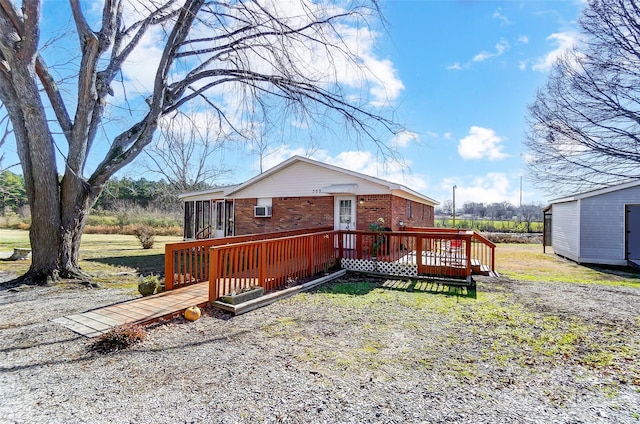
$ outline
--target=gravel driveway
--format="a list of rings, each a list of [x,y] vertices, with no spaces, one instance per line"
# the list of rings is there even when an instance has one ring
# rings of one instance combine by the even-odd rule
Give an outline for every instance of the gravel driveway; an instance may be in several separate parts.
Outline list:
[[[479,280],[476,299],[433,290],[428,292],[380,289],[374,293],[343,294],[332,286],[294,297],[234,318],[211,310],[193,324],[180,318],[148,328],[148,339],[128,350],[103,355],[90,350],[91,342],[49,320],[131,298],[121,290],[61,286],[0,291],[0,423],[177,423],[181,422],[252,423],[640,423],[640,289],[577,284],[516,282],[505,279]]]

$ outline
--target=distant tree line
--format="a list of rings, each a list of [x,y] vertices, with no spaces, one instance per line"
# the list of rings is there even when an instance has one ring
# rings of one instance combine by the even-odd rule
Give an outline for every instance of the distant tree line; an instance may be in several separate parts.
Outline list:
[[[181,203],[178,199],[181,190],[163,180],[154,181],[143,178],[135,180],[127,177],[111,179],[106,185],[95,205],[93,210],[112,211],[117,212],[123,209],[141,208],[170,213],[181,212]],[[4,215],[13,213],[18,214],[21,208],[28,205],[28,201],[24,185],[24,180],[22,176],[6,170],[0,173],[0,214]],[[202,183],[194,189],[204,190],[212,186]]]
[[[517,206],[505,201],[486,204],[485,203],[469,202],[464,203],[461,208],[456,208],[456,215],[460,216],[464,215],[475,218],[483,218],[497,220],[510,220],[517,219],[534,222],[543,220],[543,205],[539,204],[524,204],[521,206]],[[452,202],[448,200],[435,210],[436,215],[441,215],[452,216]]]

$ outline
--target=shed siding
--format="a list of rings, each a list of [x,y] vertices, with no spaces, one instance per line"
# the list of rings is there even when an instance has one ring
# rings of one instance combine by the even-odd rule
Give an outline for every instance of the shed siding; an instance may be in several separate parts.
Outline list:
[[[579,254],[578,248],[579,244],[578,219],[578,201],[572,201],[563,203],[553,204],[552,213],[552,246],[556,254],[567,257],[574,260],[578,260]]]
[[[625,204],[632,203],[640,203],[640,186],[612,192],[583,199],[581,203],[581,243],[580,252],[581,262],[612,264],[625,264]]]
[[[392,194],[388,188],[361,178],[302,162],[298,162],[262,180],[250,185],[244,189],[232,195],[236,198],[288,197],[311,196],[334,196],[331,194],[322,192],[323,188],[333,184],[357,184],[358,194]]]

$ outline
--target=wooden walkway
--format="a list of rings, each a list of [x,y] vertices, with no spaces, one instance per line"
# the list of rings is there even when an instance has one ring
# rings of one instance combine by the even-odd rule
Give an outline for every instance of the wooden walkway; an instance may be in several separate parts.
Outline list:
[[[208,282],[205,282],[145,297],[135,299],[96,309],[79,314],[71,315],[55,319],[53,321],[81,335],[88,337],[96,337],[119,325],[126,324],[139,324],[151,322],[164,318],[175,316],[181,313],[187,308],[194,305],[202,306],[208,303]]]

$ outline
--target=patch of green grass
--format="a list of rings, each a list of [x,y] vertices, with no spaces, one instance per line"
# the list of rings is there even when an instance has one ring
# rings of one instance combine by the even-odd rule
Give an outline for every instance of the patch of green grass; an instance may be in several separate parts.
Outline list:
[[[543,253],[541,244],[498,244],[496,248],[496,266],[501,274],[517,280],[536,282],[557,282],[622,286],[640,288],[640,274],[632,272],[620,272],[613,269],[593,268],[575,263],[551,253]],[[551,248],[547,247],[547,252],[551,252]]]
[[[181,241],[181,237],[157,236],[153,249],[142,249],[138,240],[133,235],[105,234],[85,234],[82,238],[79,264],[82,270],[94,276],[95,281],[105,286],[129,289],[137,293],[138,275],[147,275],[151,274],[162,275],[164,271],[164,248],[166,243]],[[29,231],[5,229],[0,229],[0,250],[12,251],[14,247],[29,247]],[[28,271],[31,261],[0,261],[0,270],[20,275]]]

